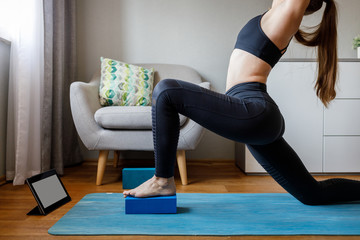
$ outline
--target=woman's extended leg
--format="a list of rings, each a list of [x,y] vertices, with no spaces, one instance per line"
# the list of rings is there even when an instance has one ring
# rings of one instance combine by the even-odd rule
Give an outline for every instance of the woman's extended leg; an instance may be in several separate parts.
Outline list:
[[[335,178],[322,181],[316,181],[309,173],[296,153],[282,137],[272,143],[263,145],[247,145],[249,149],[256,159],[273,178],[287,191],[304,204],[313,205],[330,204],[340,202],[360,200],[360,181],[345,179]]]

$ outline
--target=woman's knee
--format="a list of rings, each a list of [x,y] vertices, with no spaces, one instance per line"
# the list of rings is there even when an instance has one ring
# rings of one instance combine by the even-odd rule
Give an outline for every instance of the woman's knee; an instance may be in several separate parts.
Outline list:
[[[302,195],[301,196],[296,198],[301,202],[306,205],[310,205],[312,206],[317,205],[321,205],[326,204],[326,200],[325,202],[323,196],[321,193],[321,191],[314,191],[310,192],[311,191],[300,194]]]
[[[324,205],[325,203],[318,198],[310,197],[312,198],[308,198],[300,200],[304,205],[314,206],[319,205]]]
[[[165,80],[161,80],[155,87],[153,91],[152,97],[153,101],[153,104],[155,104],[159,96],[163,94],[162,93],[166,92],[171,89],[177,88],[181,87],[180,86],[177,81],[178,80],[172,79],[163,79]]]

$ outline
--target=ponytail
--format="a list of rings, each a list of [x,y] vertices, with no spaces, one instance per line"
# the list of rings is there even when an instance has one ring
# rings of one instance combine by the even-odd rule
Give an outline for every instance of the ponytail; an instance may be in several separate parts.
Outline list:
[[[338,71],[337,46],[337,12],[334,0],[326,0],[326,6],[321,23],[317,26],[315,31],[310,33],[305,32],[299,29],[295,36],[296,40],[305,46],[318,47],[318,77],[315,86],[316,94],[325,106],[326,108],[330,101],[336,97],[336,93],[335,88]]]

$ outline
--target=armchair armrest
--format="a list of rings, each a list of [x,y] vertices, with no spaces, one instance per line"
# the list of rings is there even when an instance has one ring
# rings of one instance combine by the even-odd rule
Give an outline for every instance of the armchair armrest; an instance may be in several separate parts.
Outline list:
[[[75,125],[78,133],[85,146],[90,150],[94,149],[101,136],[101,132],[104,130],[95,122],[94,116],[95,112],[101,107],[98,97],[99,81],[94,80],[88,83],[82,82],[75,82],[71,84],[70,89],[70,98],[71,110]]]

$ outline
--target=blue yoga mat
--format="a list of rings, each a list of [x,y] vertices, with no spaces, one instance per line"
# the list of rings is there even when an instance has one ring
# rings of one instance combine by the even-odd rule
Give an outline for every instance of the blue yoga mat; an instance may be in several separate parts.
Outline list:
[[[317,206],[308,206],[301,203],[288,194],[207,194],[177,193],[177,214],[136,214],[126,215],[124,211],[124,199],[122,194],[118,193],[109,194],[103,193],[88,194],[80,201],[49,230],[49,234],[58,235],[219,235],[227,236],[234,235],[360,235],[360,202],[335,205]]]

